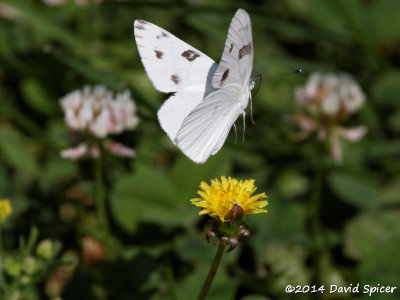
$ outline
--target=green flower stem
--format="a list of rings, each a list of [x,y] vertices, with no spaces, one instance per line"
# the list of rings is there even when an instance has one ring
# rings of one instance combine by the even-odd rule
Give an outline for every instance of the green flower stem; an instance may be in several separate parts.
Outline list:
[[[1,223],[0,226],[0,297],[1,295],[2,286],[3,288],[5,285],[5,280],[3,271],[4,265],[3,248],[2,238]]]
[[[110,231],[107,213],[106,198],[103,178],[102,165],[102,160],[104,153],[103,149],[100,146],[100,156],[96,159],[94,159],[95,185],[95,194],[97,206],[97,212],[99,221],[102,228],[107,236],[109,236]]]
[[[170,294],[171,300],[176,300],[177,298],[175,290],[175,282],[172,264],[171,257],[171,256],[169,253],[167,257],[166,272],[166,277],[169,288],[169,292]]]
[[[314,177],[312,194],[311,194],[308,205],[308,222],[311,245],[311,259],[314,271],[315,271],[313,282],[319,285],[321,276],[321,260],[322,254],[324,250],[324,234],[322,230],[320,221],[319,217],[320,213],[321,198],[322,188],[323,183],[324,171],[322,166],[317,166],[315,169],[315,173]]]
[[[221,242],[219,242],[219,244],[217,252],[213,262],[209,271],[206,279],[201,290],[198,300],[204,300],[206,297],[208,293],[210,287],[217,271],[220,262],[223,254],[224,252],[225,245]]]
[[[5,258],[3,246],[2,233],[2,227],[0,223],[0,299],[4,299],[2,297],[6,295],[8,290],[8,287],[5,276],[5,269],[4,271],[5,263]]]
[[[313,185],[313,189],[310,200],[309,205],[309,214],[311,226],[312,230],[314,233],[319,231],[320,227],[319,215],[321,198],[321,193],[323,177],[323,173],[321,169],[317,169],[315,175]]]

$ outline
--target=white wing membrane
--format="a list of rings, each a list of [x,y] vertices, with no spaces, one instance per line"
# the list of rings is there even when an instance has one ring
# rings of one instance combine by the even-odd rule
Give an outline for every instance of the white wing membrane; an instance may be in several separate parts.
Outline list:
[[[206,80],[210,69],[215,62],[206,55],[176,37],[167,31],[149,22],[142,20],[135,20],[134,25],[134,32],[135,38],[141,59],[147,74],[156,89],[164,93],[175,92],[191,85],[206,85]]]
[[[163,130],[167,133],[173,143],[175,143],[176,134],[181,127],[184,120],[189,114],[203,99],[207,91],[205,93],[204,88],[192,86],[194,89],[185,89],[177,93],[166,100],[158,111],[157,115],[161,126]]]
[[[239,115],[244,113],[244,109],[247,105],[250,93],[249,84],[253,62],[253,47],[250,18],[245,10],[239,8],[232,20],[219,66],[206,55],[177,38],[167,31],[153,24],[143,20],[135,20],[134,25],[134,34],[141,59],[147,74],[156,89],[165,93],[175,93],[161,107],[158,112],[158,117],[161,127],[184,154],[197,163],[204,163],[210,156],[218,152],[224,143],[231,128]]]
[[[203,53],[184,42],[165,30],[149,22],[142,20],[135,20],[134,25],[134,32],[137,45],[141,59],[147,74],[156,89],[165,93],[176,92],[176,94],[170,97],[162,106],[158,112],[158,117],[161,127],[173,141],[175,139],[177,130],[180,128],[183,121],[187,116],[202,100],[206,94],[213,90],[211,83],[211,78],[217,66],[215,62]]]
[[[253,63],[253,47],[251,23],[250,17],[245,10],[239,9],[233,18],[230,25],[227,38],[221,60],[212,80],[212,84],[214,88],[220,88],[225,85],[234,83],[238,84],[247,85],[250,79]]]
[[[181,128],[178,132],[177,137],[175,142],[185,155],[197,163],[203,163],[207,160],[209,156],[215,154],[223,145],[232,126],[238,117],[243,111],[241,104],[238,100],[241,88],[239,85],[231,85],[221,89],[217,90],[207,96],[189,115],[184,121]]]

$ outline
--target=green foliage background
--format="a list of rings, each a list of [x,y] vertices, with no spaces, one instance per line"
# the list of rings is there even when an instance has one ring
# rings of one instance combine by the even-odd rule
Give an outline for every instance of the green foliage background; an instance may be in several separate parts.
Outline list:
[[[0,0],[0,196],[12,199],[13,215],[2,226],[4,247],[9,256],[18,251],[18,236],[28,236],[33,224],[39,228],[41,238],[50,238],[61,243],[61,252],[80,251],[80,238],[85,235],[94,236],[114,248],[114,255],[90,266],[79,264],[63,292],[61,299],[194,299],[201,286],[217,247],[208,246],[201,234],[204,219],[197,216],[198,210],[189,204],[189,199],[195,196],[200,181],[225,175],[242,179],[254,178],[259,191],[265,191],[269,197],[268,214],[249,217],[247,224],[257,238],[244,239],[235,251],[225,255],[208,299],[260,299],[362,298],[366,295],[287,295],[284,290],[286,284],[335,284],[343,286],[352,283],[400,286],[400,218],[400,32],[400,1],[295,0],[267,1],[190,0],[184,1],[105,1],[98,5],[77,6],[71,1],[62,6],[50,7],[40,1],[26,0]],[[255,60],[253,74],[269,75],[302,68],[302,75],[266,78],[253,102],[255,126],[247,126],[245,143],[236,143],[231,133],[222,150],[203,165],[196,165],[184,157],[171,143],[157,123],[156,111],[167,96],[157,92],[150,83],[141,64],[133,37],[133,21],[138,18],[157,24],[218,61],[221,54],[231,18],[240,6],[250,13],[253,25]],[[136,101],[141,121],[137,130],[119,135],[118,140],[136,149],[137,157],[131,160],[106,156],[104,164],[113,237],[104,236],[94,220],[92,163],[89,159],[73,162],[60,159],[59,152],[70,145],[58,100],[67,93],[88,84],[100,83],[117,92],[128,87]],[[366,93],[366,105],[347,125],[365,124],[369,130],[366,137],[354,144],[344,142],[344,163],[336,165],[327,154],[322,154],[315,140],[295,144],[288,138],[293,129],[289,116],[298,110],[294,100],[294,86],[304,85],[308,74],[316,72],[351,73]],[[45,279],[31,283],[23,299],[46,299]],[[318,214],[320,225],[316,235],[310,235],[310,204],[319,199]],[[380,296],[379,299],[399,299],[400,293]],[[65,209],[72,213],[72,217],[65,217]]]

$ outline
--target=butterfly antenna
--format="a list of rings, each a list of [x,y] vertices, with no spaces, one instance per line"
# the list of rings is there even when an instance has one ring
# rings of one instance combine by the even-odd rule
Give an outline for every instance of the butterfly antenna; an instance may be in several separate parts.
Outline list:
[[[254,88],[255,84],[257,81],[257,79],[260,79],[259,83],[255,91],[254,96],[257,94],[259,89],[261,85],[262,77],[259,73],[258,75],[257,75],[251,79],[250,86],[250,90],[252,90]],[[252,107],[252,95],[250,92],[250,115],[252,124],[255,125],[255,122],[253,118]]]
[[[258,92],[261,85],[263,76],[259,74],[255,76],[253,80],[254,80],[255,83],[257,80],[258,79],[260,79],[259,84],[258,84],[254,94],[255,97]]]
[[[260,78],[266,77],[270,77],[281,76],[290,75],[300,73],[302,73],[302,69],[298,69],[296,70],[291,72],[287,72],[278,74],[270,75],[263,76],[259,75],[257,75],[261,77]]]

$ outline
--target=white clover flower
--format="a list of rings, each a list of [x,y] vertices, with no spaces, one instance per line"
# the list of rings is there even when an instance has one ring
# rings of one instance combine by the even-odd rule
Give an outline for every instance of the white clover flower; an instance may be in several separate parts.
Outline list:
[[[340,162],[342,159],[342,152],[339,137],[355,142],[362,138],[367,132],[366,126],[358,126],[350,128],[344,128],[340,124],[361,108],[365,102],[365,96],[359,85],[352,77],[347,74],[341,74],[337,75],[329,74],[324,75],[319,73],[314,73],[310,75],[305,87],[297,87],[295,90],[295,97],[298,104],[304,109],[304,113],[296,113],[292,120],[298,125],[301,131],[293,135],[294,139],[301,140],[308,138],[312,133],[316,133],[319,140],[329,139],[331,147],[331,154],[335,161]]]
[[[80,90],[73,91],[62,98],[60,102],[65,114],[65,122],[70,129],[77,131],[86,132],[99,138],[103,138],[109,135],[119,134],[126,130],[134,129],[140,121],[136,115],[136,107],[128,91],[116,95],[116,97],[102,85],[97,85],[92,89],[87,86]]]
[[[295,92],[297,101],[301,105],[307,107],[308,110],[312,111],[319,110],[320,113],[331,116],[335,116],[343,112],[348,115],[353,114],[361,108],[365,101],[365,96],[360,87],[348,74],[341,74],[337,75],[329,74],[325,75],[318,73],[313,73],[309,78],[305,87],[303,88],[297,88]],[[315,105],[311,105],[312,102]]]
[[[114,96],[104,85],[98,85],[93,88],[86,86],[82,89],[73,91],[68,94],[60,100],[61,106],[64,112],[66,125],[73,131],[91,135],[98,139],[104,139],[112,135],[120,134],[126,130],[130,130],[135,129],[139,122],[139,118],[136,114],[136,106],[131,98],[129,90]],[[74,159],[78,158],[90,150],[92,157],[97,158],[99,150],[94,148],[96,144],[84,150],[82,144],[81,147],[77,147],[69,149],[63,151],[62,156],[68,158]],[[130,148],[131,152],[124,149],[124,151],[109,151],[118,155],[132,157],[134,152]],[[117,149],[122,149],[122,146]]]
[[[344,108],[347,113],[352,114],[357,111],[361,108],[365,101],[365,96],[360,87],[350,76],[343,74],[340,79],[339,88],[339,94],[343,104]]]
[[[330,94],[330,95],[322,99],[321,106],[321,112],[327,115],[329,115],[334,116],[338,114],[340,109],[340,98],[335,94]]]
[[[62,158],[66,158],[68,159],[75,160],[79,158],[84,155],[87,151],[87,145],[83,143],[77,146],[66,149],[60,152],[62,153],[60,154]]]

